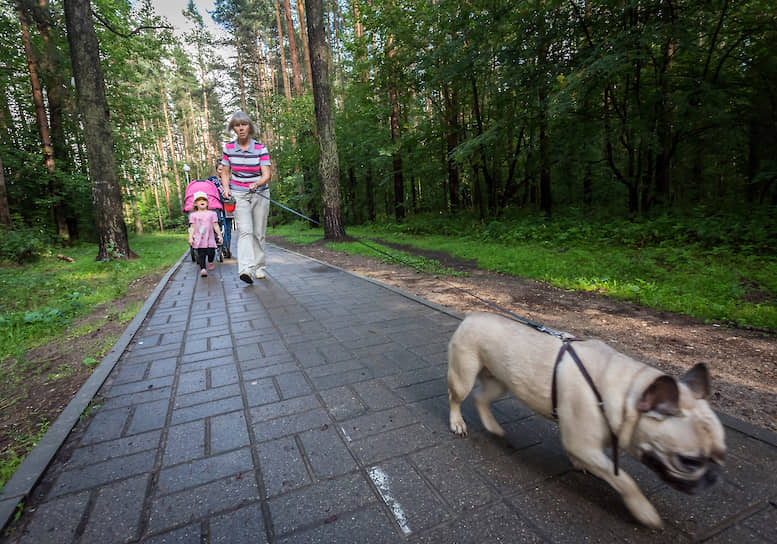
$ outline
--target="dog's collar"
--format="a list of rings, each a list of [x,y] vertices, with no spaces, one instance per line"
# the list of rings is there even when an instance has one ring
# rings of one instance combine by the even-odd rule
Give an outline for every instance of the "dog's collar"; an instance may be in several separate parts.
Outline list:
[[[571,346],[571,342],[579,340],[573,337],[564,340],[558,354],[553,368],[551,398],[552,396],[552,415],[554,419],[558,419],[557,408],[557,370],[564,355],[567,351],[574,361],[596,397],[598,406],[610,433],[613,454],[614,474],[618,477],[619,467],[618,452],[619,448],[618,441],[618,435],[613,431],[606,413],[603,399],[586,369],[575,351]]]

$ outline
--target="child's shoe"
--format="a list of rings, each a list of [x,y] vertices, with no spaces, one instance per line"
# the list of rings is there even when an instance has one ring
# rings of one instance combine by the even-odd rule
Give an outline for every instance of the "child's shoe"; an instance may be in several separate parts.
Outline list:
[[[200,276],[203,277],[207,277],[208,274],[207,273],[206,269],[202,268],[204,269],[201,269]]]
[[[210,271],[213,271],[215,267],[215,264],[213,262],[209,262],[207,265],[207,269]]]

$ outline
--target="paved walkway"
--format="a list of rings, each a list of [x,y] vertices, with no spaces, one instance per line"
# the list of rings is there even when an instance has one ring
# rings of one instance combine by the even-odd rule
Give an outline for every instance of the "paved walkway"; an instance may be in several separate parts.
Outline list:
[[[724,483],[695,498],[676,492],[624,455],[620,459],[666,520],[667,530],[655,533],[636,524],[614,491],[594,477],[573,471],[561,446],[556,426],[507,398],[497,403],[497,414],[508,432],[506,440],[483,434],[469,400],[464,407],[472,433],[468,439],[454,438],[447,430],[446,344],[460,317],[433,305],[311,259],[273,247],[269,253],[268,279],[247,287],[238,280],[235,263],[223,263],[205,280],[187,259],[179,264],[97,396],[98,408],[72,431],[27,501],[35,507],[3,542],[39,543],[278,543],[691,542],[777,542],[777,440],[773,434],[726,418],[729,456]]]

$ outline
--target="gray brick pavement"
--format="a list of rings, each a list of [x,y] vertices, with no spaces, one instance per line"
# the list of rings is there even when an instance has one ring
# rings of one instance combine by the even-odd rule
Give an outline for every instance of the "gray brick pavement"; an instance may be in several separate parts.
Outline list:
[[[454,439],[447,430],[446,343],[459,321],[458,317],[417,299],[292,253],[270,248],[267,279],[247,287],[237,280],[235,263],[223,263],[207,278],[200,278],[195,267],[184,259],[99,393],[101,404],[92,416],[77,425],[27,501],[30,506],[3,542],[281,543],[633,542],[777,542],[777,441],[772,434],[726,420],[730,453],[724,483],[706,494],[692,498],[669,489],[642,466],[624,457],[622,462],[663,515],[668,527],[661,534],[637,526],[615,492],[598,479],[571,470],[554,424],[534,415],[512,397],[495,402],[495,414],[508,433],[502,440],[484,433],[470,403],[463,405],[472,433],[468,439]]]

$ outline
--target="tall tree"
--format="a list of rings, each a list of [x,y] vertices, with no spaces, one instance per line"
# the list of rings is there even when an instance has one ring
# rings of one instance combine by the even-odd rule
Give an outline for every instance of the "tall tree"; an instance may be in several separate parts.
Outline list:
[[[124,259],[137,256],[130,249],[126,225],[123,220],[121,188],[118,178],[113,146],[114,144],[98,42],[93,23],[90,0],[64,0],[64,7],[67,32],[78,99],[77,103],[85,134],[89,173],[91,179],[95,221],[98,237],[98,254],[95,260]]]
[[[289,44],[289,54],[292,67],[293,85],[296,96],[301,96],[302,94],[301,74],[299,64],[299,57],[296,42],[296,34],[293,23],[290,4],[290,0],[284,0],[284,8],[287,31],[287,35]]]
[[[330,84],[329,80],[330,68],[330,51],[326,41],[324,15],[322,0],[305,0],[309,46],[311,57],[312,83],[319,148],[319,171],[321,179],[322,205],[322,213],[325,239],[343,239],[346,235],[342,218],[339,181],[340,173]]]

